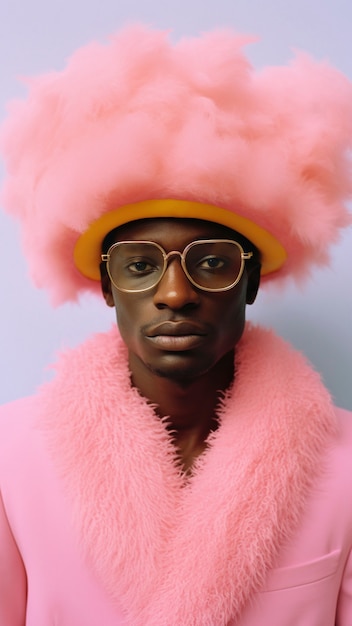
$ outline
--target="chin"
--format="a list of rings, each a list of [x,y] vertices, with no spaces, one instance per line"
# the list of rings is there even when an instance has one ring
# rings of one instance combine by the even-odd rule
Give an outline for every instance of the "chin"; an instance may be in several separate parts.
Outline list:
[[[160,364],[150,363],[147,364],[148,369],[155,375],[161,378],[176,382],[183,385],[191,384],[195,380],[201,377],[208,372],[216,364],[212,362],[207,364],[204,360],[196,362],[190,362],[190,360],[185,358],[179,359],[172,358],[170,362],[158,363]]]

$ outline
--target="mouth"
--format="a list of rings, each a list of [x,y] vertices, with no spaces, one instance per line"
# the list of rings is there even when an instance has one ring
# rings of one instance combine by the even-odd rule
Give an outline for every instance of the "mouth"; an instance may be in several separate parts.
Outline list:
[[[195,322],[183,321],[169,322],[171,321],[158,324],[149,329],[146,335],[149,341],[159,348],[168,351],[184,351],[193,349],[201,345],[205,340],[207,333],[205,328]]]

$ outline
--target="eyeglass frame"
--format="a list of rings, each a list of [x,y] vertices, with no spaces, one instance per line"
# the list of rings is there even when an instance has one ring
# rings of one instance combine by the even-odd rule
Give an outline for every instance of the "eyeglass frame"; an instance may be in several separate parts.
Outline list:
[[[202,291],[216,293],[227,291],[233,288],[238,284],[242,277],[245,266],[245,261],[250,260],[253,256],[253,251],[245,252],[240,243],[234,240],[226,239],[201,239],[193,241],[186,245],[182,252],[174,250],[167,253],[161,245],[155,242],[148,240],[128,240],[116,242],[110,246],[107,253],[101,253],[101,261],[105,263],[109,277],[112,283],[117,290],[126,293],[140,293],[148,291],[156,287],[161,281],[165,274],[168,267],[168,263],[169,259],[175,256],[180,256],[181,266],[186,277],[194,287]],[[241,263],[239,271],[235,281],[228,286],[220,288],[213,288],[203,287],[195,282],[187,270],[185,257],[192,247],[201,243],[229,243],[238,247],[241,254]],[[156,282],[151,286],[140,289],[130,289],[119,287],[114,281],[110,272],[109,263],[113,248],[114,249],[122,244],[151,244],[160,250],[163,256],[164,266],[160,276]]]

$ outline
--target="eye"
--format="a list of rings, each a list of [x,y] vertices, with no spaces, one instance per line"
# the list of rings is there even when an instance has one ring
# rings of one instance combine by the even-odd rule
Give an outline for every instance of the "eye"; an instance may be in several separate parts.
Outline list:
[[[126,270],[133,274],[139,274],[143,275],[157,270],[158,268],[149,261],[141,259],[129,259],[126,263]]]
[[[198,264],[199,269],[211,270],[216,269],[220,269],[224,267],[225,263],[223,258],[213,255],[208,255],[200,260]]]

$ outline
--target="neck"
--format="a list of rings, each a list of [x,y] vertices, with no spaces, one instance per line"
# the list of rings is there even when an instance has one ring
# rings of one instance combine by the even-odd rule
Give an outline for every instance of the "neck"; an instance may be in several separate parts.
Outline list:
[[[217,420],[216,413],[220,398],[233,381],[234,373],[234,355],[232,350],[222,358],[210,371],[195,379],[186,383],[168,378],[163,378],[148,370],[138,361],[130,356],[130,366],[133,384],[148,401],[155,406],[155,411],[161,418],[165,418],[182,465],[185,471],[190,469],[193,462],[206,448],[206,441],[210,433],[217,429]]]

